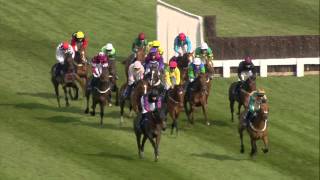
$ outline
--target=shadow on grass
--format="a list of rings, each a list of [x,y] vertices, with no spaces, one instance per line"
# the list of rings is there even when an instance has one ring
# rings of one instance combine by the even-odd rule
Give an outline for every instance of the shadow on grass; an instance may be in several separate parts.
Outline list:
[[[104,122],[103,126],[101,128],[100,123],[100,119],[97,119],[97,121],[91,122],[82,121],[77,125],[82,125],[94,128],[101,129],[102,129],[119,130],[131,133],[133,133],[133,128],[131,127],[120,127],[120,125],[118,124],[111,124],[105,121]]]
[[[56,97],[54,93],[40,92],[36,93],[28,92],[17,92],[17,95],[27,96],[38,97],[48,99],[55,99]]]
[[[82,109],[81,109],[77,107],[60,107],[62,108],[47,105],[39,103],[19,103],[17,104],[12,104],[14,107],[23,109],[34,110],[45,110],[59,112],[66,112],[80,114],[82,113]]]
[[[44,118],[40,117],[35,119],[50,121],[48,122],[59,123],[69,123],[80,122],[80,119],[76,117],[59,116],[58,116],[51,116],[53,117]]]
[[[99,152],[101,153],[91,154],[86,154],[87,156],[94,157],[101,157],[106,158],[119,159],[129,161],[131,161],[136,160],[134,158],[128,155],[120,154],[111,153],[107,152]]]
[[[248,160],[245,158],[237,158],[227,155],[220,154],[208,153],[197,154],[194,153],[190,155],[193,156],[204,158],[213,159],[221,161],[230,160],[235,161]]]

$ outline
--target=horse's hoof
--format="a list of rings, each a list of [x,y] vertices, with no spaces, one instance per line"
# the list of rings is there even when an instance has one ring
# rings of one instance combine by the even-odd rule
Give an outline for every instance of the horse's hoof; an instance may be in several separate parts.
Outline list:
[[[267,149],[263,149],[265,148],[262,149],[263,153],[268,153],[269,150]]]
[[[139,154],[139,158],[142,159],[144,158],[144,152],[140,152]]]
[[[85,111],[85,114],[88,114],[89,112],[89,110],[87,108]]]
[[[159,156],[155,156],[155,162],[158,162]]]
[[[66,103],[66,107],[69,107],[71,105],[68,103]]]
[[[244,154],[243,153],[245,152],[243,148],[241,148],[240,151],[240,153]]]
[[[256,152],[251,152],[250,155],[252,157],[254,157],[256,154]]]

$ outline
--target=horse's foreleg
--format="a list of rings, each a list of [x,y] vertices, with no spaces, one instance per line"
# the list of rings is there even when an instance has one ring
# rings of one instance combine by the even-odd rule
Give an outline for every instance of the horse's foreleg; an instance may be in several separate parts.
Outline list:
[[[264,135],[262,139],[264,144],[264,148],[261,150],[265,153],[267,153],[269,151],[268,142],[268,136],[266,135]]]
[[[194,124],[194,112],[195,106],[193,106],[190,102],[190,111],[191,119],[191,123]]]
[[[186,101],[184,101],[184,107],[187,118],[189,123],[191,123],[189,113],[188,106],[188,102]]]
[[[119,91],[117,85],[115,85],[114,88],[115,88],[116,96],[116,100],[115,105],[118,106],[119,104]]]
[[[136,141],[137,141],[138,153],[139,157],[142,158],[141,153],[141,133],[136,130],[138,129],[135,129]]]
[[[99,103],[100,107],[100,127],[104,126],[103,125],[104,109],[104,105],[103,102],[101,102]]]
[[[140,157],[143,158],[144,154],[144,149],[145,143],[147,139],[147,136],[144,135],[142,141],[141,150]]]
[[[235,103],[234,99],[230,99],[229,102],[230,100],[230,105],[231,117],[231,121],[234,122],[234,101]]]
[[[242,104],[239,100],[238,105],[238,111],[237,115],[240,115],[240,112]]]
[[[159,155],[159,147],[161,136],[161,131],[156,137],[156,142],[155,157],[155,161],[158,161]]]
[[[88,114],[89,112],[89,104],[90,96],[90,92],[88,91],[87,90],[85,94],[86,98],[86,106],[85,113]]]
[[[120,98],[120,126],[124,121],[123,117],[124,111],[125,100],[122,98]]]
[[[63,86],[63,88],[65,96],[66,105],[68,108],[69,104],[67,92],[67,87],[65,86]]]
[[[207,116],[207,104],[202,104],[202,109],[205,119],[207,125],[208,125],[209,127],[210,123]]]
[[[92,97],[92,108],[91,115],[94,116],[95,116],[95,111],[97,103],[93,96]]]
[[[79,96],[79,89],[77,85],[75,84],[73,84],[72,87],[75,91],[75,97],[73,97],[73,100],[77,100]]]
[[[255,141],[252,136],[251,138],[250,136],[251,142],[251,151],[250,155],[252,156],[256,155],[257,151],[256,139]]]
[[[158,150],[156,142],[154,140],[151,135],[148,135],[147,137],[152,145],[154,149],[155,162],[156,161],[158,160]]]
[[[54,82],[53,81],[56,96],[58,104],[59,109],[61,106],[60,101],[59,88],[59,84]]]
[[[241,125],[240,123],[238,130],[240,139],[240,153],[244,153],[244,149],[243,138],[243,131],[244,129]]]

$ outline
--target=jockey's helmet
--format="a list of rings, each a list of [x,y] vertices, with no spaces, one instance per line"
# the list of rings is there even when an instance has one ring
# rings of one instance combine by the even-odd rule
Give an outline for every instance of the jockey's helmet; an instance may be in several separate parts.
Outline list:
[[[134,63],[134,67],[133,65],[134,69],[139,69],[143,66],[142,65],[140,61],[135,61]]]
[[[65,41],[64,43],[63,41],[62,48],[63,50],[67,50],[69,47],[69,43]]]
[[[106,46],[106,50],[111,51],[113,49],[113,45],[111,43],[107,43]]]
[[[98,56],[97,57],[98,60],[101,61],[105,61],[106,60],[106,56],[103,52],[99,52]]]
[[[145,34],[146,33],[143,32],[139,33],[138,38],[140,40],[144,40],[145,38]]]
[[[206,42],[204,42],[205,43],[202,43],[200,48],[202,49],[200,50],[207,50],[208,48],[208,46]]]
[[[149,101],[154,101],[152,102],[156,101],[156,100],[159,95],[159,93],[157,89],[152,89],[149,95]]]
[[[186,35],[183,33],[179,33],[179,40],[181,41],[185,41],[186,39]]]
[[[197,57],[193,60],[193,64],[198,66],[199,65],[201,64],[201,59],[198,57]]]
[[[78,31],[76,34],[76,38],[79,39],[83,39],[84,37],[84,33],[82,31]]]
[[[245,59],[244,59],[246,63],[251,63],[252,62],[252,58],[250,56],[246,56]]]
[[[175,61],[170,61],[169,66],[171,68],[176,68],[177,66],[177,62]]]
[[[155,40],[155,41],[152,42],[152,46],[155,47],[159,47],[160,45],[160,41]]]

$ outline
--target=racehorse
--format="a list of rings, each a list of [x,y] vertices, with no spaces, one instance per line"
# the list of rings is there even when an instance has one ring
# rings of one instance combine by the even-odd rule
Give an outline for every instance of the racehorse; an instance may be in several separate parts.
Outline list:
[[[86,87],[88,79],[88,65],[86,55],[84,49],[79,49],[81,50],[75,53],[75,58],[74,60],[76,64],[77,65],[76,72],[80,78],[82,82],[80,85],[82,89],[83,95],[85,95]]]
[[[124,111],[124,107],[127,100],[129,103],[129,108],[130,112],[129,116],[131,116],[132,109],[132,105],[130,101],[130,96],[126,96],[124,95],[125,91],[128,87],[127,83],[125,83],[121,86],[120,91],[120,95],[119,99],[120,103],[120,123],[121,125],[124,121],[123,117]]]
[[[134,132],[135,132],[138,149],[138,153],[140,158],[143,158],[144,154],[144,146],[147,139],[149,139],[149,140],[152,145],[154,149],[155,162],[156,161],[158,161],[159,155],[159,147],[161,135],[161,131],[166,129],[166,117],[164,109],[162,107],[162,109],[147,113],[147,120],[142,121],[144,122],[140,122],[141,115],[139,115],[135,118],[133,126],[134,126]],[[141,143],[141,138],[143,134],[142,142]]]
[[[183,84],[188,81],[188,67],[189,63],[193,61],[194,58],[193,53],[193,52],[189,53],[186,53],[182,55],[184,56],[180,56],[177,58],[177,62],[179,70],[180,70],[181,84]]]
[[[209,94],[210,87],[209,86],[210,84],[210,80],[207,74],[199,74],[192,84],[190,90],[189,94],[190,93],[189,97],[186,97],[184,104],[185,111],[188,118],[188,121],[193,124],[194,122],[194,109],[201,106],[205,119],[207,125],[210,125],[210,122],[208,121],[207,114],[207,102]],[[187,105],[187,104],[189,103],[190,109],[189,111]]]
[[[167,93],[167,109],[173,121],[171,127],[171,134],[173,134],[173,131],[175,127],[176,129],[176,134],[178,134],[178,124],[177,119],[178,121],[179,113],[183,110],[184,104],[184,98],[185,94],[184,89],[182,85],[175,85],[173,89],[169,89]]]
[[[125,66],[125,70],[127,81],[125,82],[128,82],[128,73],[130,64],[131,64],[135,61],[139,61],[143,64],[145,60],[145,48],[138,48],[137,52],[135,53],[137,54],[133,54],[129,55],[129,56],[123,63]]]
[[[65,96],[66,106],[70,106],[68,98],[67,91],[69,91],[69,94],[72,99],[77,99],[78,97],[78,88],[75,82],[76,79],[81,85],[81,81],[79,76],[75,73],[74,72],[75,69],[74,64],[74,58],[73,60],[71,53],[66,53],[63,68],[64,74],[59,76],[56,76],[55,72],[58,65],[58,63],[52,66],[51,71],[51,81],[54,87],[57,100],[58,104],[58,107],[61,107],[60,103],[59,90],[59,84],[61,84],[64,91]],[[75,97],[72,96],[70,88],[74,89],[76,94],[75,93]]]
[[[229,88],[229,99],[230,105],[231,117],[232,123],[234,120],[234,114],[233,116],[234,110],[234,102],[237,101],[238,103],[238,116],[240,113],[241,106],[247,107],[249,99],[248,92],[249,93],[253,92],[252,91],[256,90],[256,86],[255,77],[251,77],[249,76],[242,85],[240,81],[232,83]],[[237,88],[241,89],[240,90],[240,92],[237,92]],[[247,91],[248,93],[246,93]]]
[[[89,114],[89,100],[91,93],[92,95],[92,108],[91,115],[94,116],[95,116],[95,112],[96,106],[98,103],[100,106],[100,126],[104,125],[103,124],[104,110],[104,108],[106,104],[109,99],[111,92],[111,84],[109,80],[109,75],[108,68],[106,67],[102,67],[102,72],[97,83],[97,86],[91,88],[94,88],[92,89],[87,88],[86,92],[86,96],[87,106],[85,110],[86,115],[88,112]]]
[[[246,111],[242,112],[240,116],[239,117],[239,127],[238,129],[240,137],[240,141],[241,145],[240,150],[241,153],[244,153],[243,136],[243,129],[247,129],[248,132],[250,137],[251,143],[251,156],[255,155],[257,152],[257,148],[256,141],[260,139],[262,139],[264,144],[264,148],[261,150],[265,153],[269,152],[268,151],[268,129],[267,124],[269,111],[269,107],[266,99],[260,99],[257,103],[258,108],[256,109],[259,109],[256,116],[253,120],[253,122],[249,121],[249,125],[244,125]]]

